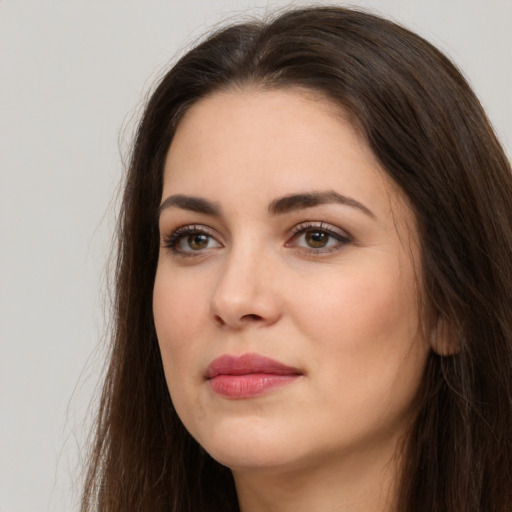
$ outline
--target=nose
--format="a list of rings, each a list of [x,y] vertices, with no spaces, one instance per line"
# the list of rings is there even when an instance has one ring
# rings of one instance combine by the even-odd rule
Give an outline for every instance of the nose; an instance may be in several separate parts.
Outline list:
[[[277,292],[278,272],[274,265],[261,252],[248,250],[242,251],[233,251],[227,256],[215,287],[211,301],[211,315],[215,323],[220,327],[238,330],[253,326],[267,326],[277,322],[281,315],[281,310]]]

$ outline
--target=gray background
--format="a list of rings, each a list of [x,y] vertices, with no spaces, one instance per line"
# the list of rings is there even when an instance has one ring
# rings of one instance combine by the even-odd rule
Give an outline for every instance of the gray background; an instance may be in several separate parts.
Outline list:
[[[85,453],[89,406],[101,374],[103,355],[102,343],[108,318],[107,260],[115,215],[116,187],[121,175],[122,163],[145,94],[167,63],[210,26],[249,10],[261,15],[275,6],[298,5],[303,2],[224,0],[155,1],[151,0],[51,1],[0,0],[0,512],[77,511],[81,459]],[[371,7],[416,31],[449,53],[473,84],[510,156],[512,144],[512,0],[356,0],[352,5]]]

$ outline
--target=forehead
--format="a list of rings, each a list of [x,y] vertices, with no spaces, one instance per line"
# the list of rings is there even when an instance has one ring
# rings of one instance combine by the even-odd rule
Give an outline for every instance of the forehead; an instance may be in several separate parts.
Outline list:
[[[252,198],[259,194],[266,201],[273,196],[282,196],[293,192],[332,189],[370,203],[382,213],[389,211],[392,203],[403,203],[403,194],[382,169],[365,140],[349,120],[348,114],[328,100],[308,91],[293,89],[263,90],[251,89],[216,93],[194,104],[180,122],[166,158],[164,174],[164,196],[174,193],[207,195],[215,199]]]
[[[348,113],[320,94],[297,88],[268,90],[264,89],[247,88],[247,89],[217,92],[204,98],[193,104],[179,123],[171,145],[171,153],[176,151],[176,146],[181,146],[184,140],[190,136],[199,137],[202,145],[195,148],[200,150],[206,143],[213,145],[220,142],[220,148],[226,150],[226,138],[234,144],[243,142],[245,148],[251,140],[258,148],[272,149],[271,156],[275,156],[276,149],[282,154],[290,150],[294,153],[299,152],[299,142],[328,142],[331,138],[340,139],[340,131],[344,131],[343,137],[351,137],[351,145],[358,145],[367,153],[366,157],[370,159],[374,157],[368,147],[357,133],[349,119]],[[303,153],[312,147],[302,146]]]

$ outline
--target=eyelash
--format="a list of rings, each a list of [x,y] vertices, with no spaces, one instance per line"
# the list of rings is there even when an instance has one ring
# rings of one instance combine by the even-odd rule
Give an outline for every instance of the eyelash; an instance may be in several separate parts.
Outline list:
[[[193,235],[203,235],[213,239],[215,239],[209,231],[202,226],[194,225],[188,225],[177,228],[169,235],[163,237],[163,246],[171,250],[173,254],[183,257],[194,257],[199,256],[202,251],[184,251],[179,249],[178,245],[185,237]]]
[[[344,246],[352,242],[351,236],[346,233],[342,234],[332,228],[327,227],[321,222],[317,223],[311,222],[303,222],[294,227],[290,238],[285,244],[286,247],[297,247],[303,254],[310,255],[323,255],[339,251]],[[187,225],[178,228],[169,235],[163,237],[162,241],[165,248],[169,249],[174,255],[185,258],[203,255],[206,249],[185,251],[178,248],[179,243],[187,236],[196,235],[203,235],[214,240],[218,243],[214,236],[203,226],[195,225]],[[316,248],[295,246],[291,243],[307,233],[314,231],[325,234],[330,238],[334,239],[337,243],[331,246]]]
[[[311,222],[304,222],[299,224],[292,229],[292,234],[290,241],[285,244],[287,247],[291,247],[290,242],[295,240],[309,232],[318,232],[327,234],[330,238],[335,239],[337,243],[333,245],[316,249],[309,247],[298,247],[304,254],[311,255],[321,255],[328,254],[339,251],[346,245],[352,242],[350,235],[345,232],[341,233],[333,228],[327,226],[322,222],[317,223]]]

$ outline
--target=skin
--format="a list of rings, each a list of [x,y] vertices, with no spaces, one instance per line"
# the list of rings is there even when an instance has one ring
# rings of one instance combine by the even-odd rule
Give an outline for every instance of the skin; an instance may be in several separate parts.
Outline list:
[[[248,89],[215,94],[195,104],[181,121],[166,158],[162,202],[176,193],[206,199],[221,208],[220,215],[195,212],[181,206],[167,204],[160,216],[161,247],[154,289],[154,318],[169,390],[178,414],[189,432],[215,459],[232,469],[242,511],[391,511],[400,459],[401,441],[414,415],[415,398],[430,346],[419,334],[418,278],[420,258],[413,215],[398,189],[381,169],[365,142],[338,108],[302,90],[263,91]],[[232,399],[215,394],[205,376],[206,367],[219,355],[258,353],[299,369],[302,375],[284,386],[248,399]],[[269,213],[269,205],[277,198],[293,194],[332,191],[357,201],[367,209],[333,202],[276,214]],[[174,237],[174,247],[169,247],[169,237],[181,226],[191,226],[203,239],[187,233]],[[310,247],[315,236],[322,238],[325,247]]]

